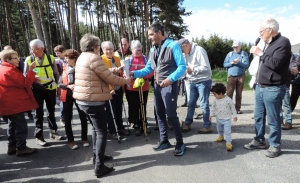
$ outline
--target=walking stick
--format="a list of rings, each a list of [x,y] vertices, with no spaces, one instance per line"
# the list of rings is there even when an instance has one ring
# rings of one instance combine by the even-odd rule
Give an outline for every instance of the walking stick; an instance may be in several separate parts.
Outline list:
[[[143,93],[142,86],[140,86],[139,89],[140,105],[141,113],[142,115],[143,129],[145,137],[147,137],[147,126],[146,121],[145,110],[144,106]]]
[[[114,125],[116,130],[118,141],[118,143],[121,143],[121,140],[118,132],[116,123],[115,118],[112,107],[111,102],[109,99],[110,110],[111,108],[111,113],[113,117]]]
[[[129,125],[130,127],[129,123],[126,112],[124,101],[122,101],[123,109],[127,123],[127,130],[130,134]]]

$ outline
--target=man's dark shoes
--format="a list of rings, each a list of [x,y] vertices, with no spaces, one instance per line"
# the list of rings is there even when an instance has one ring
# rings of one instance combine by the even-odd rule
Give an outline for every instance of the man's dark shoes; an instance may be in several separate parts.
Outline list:
[[[98,178],[110,173],[111,172],[114,170],[113,165],[109,166],[103,165],[101,165],[94,170],[95,176],[99,177]]]
[[[169,141],[161,141],[159,142],[154,146],[153,147],[154,150],[157,151],[158,151],[169,148],[171,147],[171,143],[170,145]]]
[[[17,150],[16,155],[19,156],[27,155],[32,154],[36,152],[36,149],[34,148],[30,148],[26,146],[26,148],[22,150]]]
[[[8,149],[7,154],[10,155],[15,155],[17,151],[16,148],[16,146],[11,146],[13,147],[8,147]]]
[[[281,128],[283,129],[281,130],[288,130],[292,129],[292,124],[290,123],[286,123],[284,124],[283,124]]]
[[[108,161],[113,159],[113,157],[109,155],[104,155],[103,159],[104,161]],[[95,154],[93,154],[93,164],[95,164],[95,160],[96,158]]]
[[[180,106],[183,107],[187,107],[188,106],[186,101],[185,103]]]

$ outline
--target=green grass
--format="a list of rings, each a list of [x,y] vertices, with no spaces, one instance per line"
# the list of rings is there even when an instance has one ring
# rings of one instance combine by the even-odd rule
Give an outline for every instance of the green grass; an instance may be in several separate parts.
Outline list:
[[[217,70],[212,70],[212,80],[215,82],[217,82],[225,84],[226,87],[227,83],[227,71],[221,70],[215,69]],[[251,80],[251,76],[247,70],[246,72],[246,76],[244,84],[244,90],[252,90],[249,85],[249,81]]]

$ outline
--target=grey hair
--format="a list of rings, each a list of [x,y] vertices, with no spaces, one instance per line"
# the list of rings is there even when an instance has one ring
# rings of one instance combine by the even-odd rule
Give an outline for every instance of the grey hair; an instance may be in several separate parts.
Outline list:
[[[260,24],[261,27],[266,28],[272,28],[275,33],[276,31],[276,34],[279,30],[279,23],[273,18],[267,18],[263,20]]]
[[[29,44],[31,48],[32,47],[35,46],[39,48],[44,48],[44,44],[43,41],[42,41],[39,39],[35,39],[29,42],[31,43]]]
[[[113,48],[114,50],[114,44],[112,42],[108,41],[105,41],[101,43],[101,47],[103,51],[104,48],[110,47],[108,48]]]
[[[100,46],[101,43],[100,38],[89,33],[86,34],[81,38],[80,43],[80,49],[82,52],[93,51],[94,51],[94,47],[99,46]]]
[[[139,40],[132,40],[131,43],[131,50],[138,48],[143,48],[143,47]]]

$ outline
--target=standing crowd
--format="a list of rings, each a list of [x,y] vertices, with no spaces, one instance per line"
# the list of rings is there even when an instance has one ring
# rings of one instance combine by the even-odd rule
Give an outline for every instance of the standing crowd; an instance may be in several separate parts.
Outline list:
[[[0,115],[8,124],[8,147],[7,154],[20,156],[36,152],[36,148],[31,148],[26,145],[28,127],[23,113],[27,113],[35,123],[34,135],[39,146],[46,146],[47,142],[44,137],[44,101],[47,112],[47,119],[49,130],[49,137],[58,140],[64,140],[63,136],[58,134],[55,114],[55,105],[60,105],[60,123],[65,129],[67,144],[71,149],[79,149],[79,144],[75,142],[72,128],[73,110],[73,103],[76,107],[81,124],[81,143],[83,147],[89,147],[88,130],[88,121],[92,126],[93,162],[95,166],[94,172],[96,176],[102,176],[113,171],[113,167],[103,164],[114,157],[105,154],[107,138],[117,140],[130,135],[129,129],[124,127],[122,115],[123,111],[127,115],[123,99],[124,93],[128,103],[128,123],[132,124],[136,136],[146,135],[152,132],[147,129],[147,107],[148,93],[151,83],[154,88],[154,103],[156,122],[160,135],[158,143],[152,147],[156,152],[172,147],[170,143],[167,128],[172,128],[176,141],[174,156],[183,156],[186,148],[182,134],[190,131],[192,126],[198,99],[203,117],[203,127],[198,130],[199,134],[212,133],[212,117],[216,118],[218,135],[216,142],[226,141],[226,151],[233,151],[231,135],[231,123],[238,120],[237,115],[242,113],[242,93],[245,80],[245,73],[248,66],[252,79],[249,84],[255,91],[254,125],[255,131],[254,139],[248,144],[243,145],[247,149],[264,149],[268,147],[265,138],[266,121],[270,129],[268,141],[270,145],[265,156],[270,157],[277,157],[281,152],[281,128],[287,130],[292,128],[291,113],[295,108],[300,93],[299,82],[300,58],[293,58],[289,39],[280,34],[278,22],[271,17],[262,21],[259,28],[260,39],[249,51],[255,56],[250,65],[248,53],[242,50],[240,41],[235,40],[232,45],[233,50],[226,55],[223,66],[228,69],[227,86],[218,82],[212,86],[212,71],[206,50],[200,46],[184,38],[177,41],[170,40],[163,25],[156,22],[148,27],[148,37],[152,44],[148,57],[143,54],[141,41],[133,40],[130,45],[125,37],[121,39],[119,47],[116,52],[112,42],[108,41],[101,42],[99,38],[90,34],[84,35],[80,41],[80,52],[73,49],[66,49],[61,44],[54,48],[57,59],[45,52],[44,43],[38,39],[30,41],[31,55],[21,62],[17,52],[8,47],[0,53],[2,63],[0,67]],[[187,104],[187,111],[186,118],[180,121],[177,115],[177,102],[179,90],[179,79],[184,82]],[[214,95],[215,99],[210,107],[209,101],[210,91]],[[288,90],[292,84],[291,95]],[[232,99],[235,91],[235,103]],[[100,48],[104,52],[100,56]],[[31,111],[35,114],[33,119]]]

